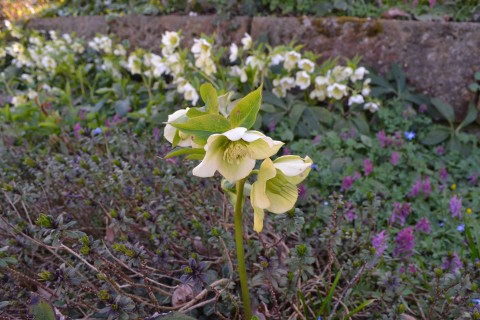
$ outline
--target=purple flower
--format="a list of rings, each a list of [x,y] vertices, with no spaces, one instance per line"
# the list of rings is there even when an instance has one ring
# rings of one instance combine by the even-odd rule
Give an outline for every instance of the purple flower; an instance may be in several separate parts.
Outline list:
[[[160,129],[158,127],[154,127],[152,131],[152,133],[154,140],[158,141],[160,137]]]
[[[435,151],[437,154],[438,155],[443,155],[445,152],[445,148],[442,146],[438,146],[435,150]]]
[[[388,239],[386,234],[386,230],[383,230],[375,236],[372,240],[372,246],[376,249],[376,253],[377,257],[378,257],[382,256],[387,247],[388,243],[387,242]]]
[[[394,136],[395,140],[395,142],[396,146],[401,147],[403,145],[403,141],[402,132],[400,131],[396,131]]]
[[[457,195],[455,195],[451,198],[449,206],[451,212],[451,216],[455,218],[455,217],[462,218],[462,211],[461,213],[462,207],[462,197],[457,197]]]
[[[383,148],[384,148],[391,145],[393,142],[391,138],[387,136],[384,130],[381,130],[381,131],[377,133],[377,139],[382,149]]]
[[[392,223],[393,223],[397,220],[399,220],[401,226],[405,225],[405,222],[406,218],[410,213],[411,209],[411,205],[408,203],[403,203],[395,202],[393,205],[392,215],[390,221]]]
[[[446,168],[441,168],[439,171],[439,178],[444,182],[446,181],[448,176],[448,172]]]
[[[398,233],[395,239],[395,245],[393,253],[394,257],[409,258],[413,253],[413,249],[415,240],[413,233],[413,227],[407,227]]]
[[[394,164],[394,166],[398,165],[401,155],[399,152],[392,152],[390,161],[393,166]]]
[[[436,4],[436,0],[429,0],[429,4],[430,8],[433,8]]]
[[[473,174],[469,176],[468,179],[469,183],[472,185],[477,185],[478,181],[478,176],[475,174]]]
[[[461,232],[465,231],[465,224],[462,224],[457,227],[457,231]]]
[[[321,140],[321,135],[317,135],[313,138],[312,143],[314,144],[318,144]]]
[[[410,141],[414,139],[416,136],[415,132],[408,132],[408,131],[403,134],[405,134],[405,138]]]
[[[373,163],[370,159],[366,159],[363,161],[363,165],[364,171],[365,176],[368,176],[373,170]]]
[[[409,194],[408,195],[410,198],[415,197],[421,192],[425,198],[428,198],[431,192],[431,184],[428,178],[429,177],[425,177],[422,181],[422,178],[417,179],[415,183],[412,187]]]
[[[352,176],[348,176],[344,177],[342,182],[341,191],[348,190],[352,187],[354,182],[360,178],[361,176],[358,172],[354,172],[356,173]]]
[[[422,103],[419,107],[418,111],[421,113],[423,113],[427,111],[428,109],[427,105],[423,104]]]
[[[352,202],[347,201],[346,203],[345,201],[344,212],[345,216],[348,221],[350,222],[357,218],[357,212],[355,204]]]
[[[424,196],[424,198],[428,198],[431,192],[432,191],[430,182],[428,177],[425,177],[422,182],[421,186],[422,192]]]
[[[101,134],[103,131],[101,127],[98,127],[92,131],[92,133],[94,136],[97,135]]]
[[[421,187],[422,183],[421,179],[417,179],[417,180],[413,186],[412,187],[409,194],[408,195],[410,198],[415,197],[419,194]]]
[[[269,131],[271,132],[275,131],[276,127],[276,123],[273,121],[271,121],[268,126]]]
[[[298,197],[300,198],[304,198],[306,195],[306,187],[302,184],[301,183],[298,187]]]
[[[423,233],[428,234],[430,233],[431,229],[430,223],[427,218],[423,217],[416,225],[416,230]]]
[[[75,138],[80,139],[81,135],[82,128],[80,124],[81,123],[76,123],[74,126],[73,130]]]
[[[453,272],[454,273],[460,269],[463,265],[457,253],[455,252],[450,254],[445,258],[445,259],[442,265],[442,269]]]
[[[289,148],[285,147],[284,149],[283,147],[283,153],[282,151],[283,155],[291,155],[291,150]]]
[[[416,268],[414,264],[409,264],[408,267],[408,272],[411,273],[416,273]],[[401,273],[405,273],[405,268],[406,267],[402,266],[399,271]]]

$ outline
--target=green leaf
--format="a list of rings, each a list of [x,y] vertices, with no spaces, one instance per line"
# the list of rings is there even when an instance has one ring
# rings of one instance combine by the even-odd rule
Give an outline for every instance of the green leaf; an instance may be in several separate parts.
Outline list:
[[[206,152],[203,148],[183,148],[179,149],[176,149],[168,153],[164,158],[166,159],[182,155],[191,155],[193,154],[202,156],[202,160]]]
[[[289,114],[290,122],[290,127],[292,131],[294,131],[307,106],[303,104],[298,103],[294,105],[293,106]]]
[[[440,143],[447,139],[451,134],[451,130],[449,128],[445,127],[437,127],[432,129],[427,133],[427,134],[421,141],[422,144],[427,145],[435,145]]]
[[[476,72],[474,76],[475,78],[475,80],[480,81],[480,71],[478,72]]]
[[[478,111],[474,103],[470,101],[468,111],[466,116],[462,122],[458,127],[456,131],[458,132],[463,128],[474,122],[477,118],[478,114]]]
[[[130,102],[128,98],[127,99],[121,100],[116,101],[114,104],[115,111],[118,116],[122,117],[126,115],[130,109]]]
[[[207,112],[200,110],[197,108],[190,108],[187,112],[186,114],[188,118],[192,118],[208,114]]]
[[[262,98],[262,90],[263,86],[261,85],[260,87],[243,98],[239,100],[233,109],[230,114],[230,120],[231,128],[242,127],[249,129],[254,125],[261,104]]]
[[[468,87],[470,91],[475,92],[477,92],[480,88],[479,84],[477,83],[470,83]]]
[[[230,128],[230,124],[228,120],[224,117],[218,114],[206,114],[206,115],[190,118],[186,122],[182,123],[171,123],[172,126],[180,130],[185,133],[193,135],[195,138],[195,143],[200,144],[205,144],[209,136],[215,133],[222,133],[228,131]]]
[[[439,113],[450,123],[453,123],[455,119],[455,114],[453,109],[450,104],[446,103],[438,98],[434,98],[430,100],[434,106]]]
[[[398,95],[402,95],[404,92],[406,88],[406,78],[404,73],[400,66],[396,64],[393,64],[392,67],[392,72],[396,82],[397,86],[397,93]]]
[[[56,318],[53,307],[45,299],[41,298],[38,294],[32,293],[32,297],[30,303],[29,309],[29,313],[35,318],[33,319],[52,320],[56,320]]]
[[[219,103],[217,91],[215,89],[212,84],[208,83],[207,83],[200,85],[200,94],[206,106],[206,110],[210,113],[214,114],[218,114],[219,110]]]
[[[318,312],[317,313],[318,316],[322,314],[325,309],[332,299],[335,289],[339,281],[342,274],[342,269],[340,269],[337,273],[335,278],[332,284],[327,296],[323,302]]]
[[[370,299],[365,301],[349,313],[348,314],[344,319],[348,319],[352,317],[355,314],[359,312],[377,300],[375,299]]]

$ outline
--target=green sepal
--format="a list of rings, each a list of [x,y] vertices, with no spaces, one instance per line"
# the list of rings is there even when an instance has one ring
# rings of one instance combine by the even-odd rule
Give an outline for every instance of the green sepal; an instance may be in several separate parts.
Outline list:
[[[180,148],[182,149],[177,149],[173,150],[167,154],[164,158],[165,159],[183,155],[198,155],[203,157],[201,158],[202,160],[206,152],[203,148]]]
[[[215,89],[212,84],[208,83],[207,83],[200,85],[200,94],[202,99],[205,103],[206,109],[208,113],[214,114],[218,114],[219,112],[219,103],[217,91]]]
[[[230,120],[231,128],[242,127],[249,129],[255,124],[255,121],[261,105],[262,98],[262,94],[263,84],[257,89],[238,101],[233,109],[230,114]]]
[[[192,118],[204,115],[207,115],[208,113],[204,111],[199,109],[200,108],[191,108],[187,111],[186,115],[188,118]]]
[[[218,114],[206,114],[198,117],[190,118],[184,123],[171,123],[171,125],[185,133],[189,134],[194,136],[194,142],[200,145],[205,145],[209,136],[216,133],[222,133],[230,130],[230,124],[228,120],[224,117]]]

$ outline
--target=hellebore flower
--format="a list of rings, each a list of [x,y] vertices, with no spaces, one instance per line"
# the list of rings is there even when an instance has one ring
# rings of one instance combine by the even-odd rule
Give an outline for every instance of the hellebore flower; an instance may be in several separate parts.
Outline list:
[[[254,230],[259,233],[263,229],[264,209],[277,214],[286,212],[293,208],[298,198],[298,192],[297,185],[301,183],[307,176],[311,169],[312,161],[308,156],[303,159],[298,156],[283,156],[273,161],[268,158],[264,160],[258,172],[257,181],[253,183],[250,197],[252,205],[254,209]]]
[[[167,141],[173,144],[174,139],[177,134],[179,135],[179,142],[175,145],[182,147],[192,147],[190,146],[198,147],[193,141],[192,135],[188,135],[180,131],[168,123],[177,122],[181,122],[183,116],[187,121],[186,114],[190,108],[186,108],[188,109],[183,109],[179,110],[168,116],[168,122],[164,129],[164,135]]]
[[[257,131],[249,130],[242,127],[237,127],[221,134],[213,134],[208,138],[207,143],[204,147],[206,153],[204,158],[200,164],[193,169],[193,175],[201,177],[212,177],[216,171],[219,171],[230,183],[247,177],[253,169],[257,160],[265,159],[277,153],[284,142],[274,140]]]

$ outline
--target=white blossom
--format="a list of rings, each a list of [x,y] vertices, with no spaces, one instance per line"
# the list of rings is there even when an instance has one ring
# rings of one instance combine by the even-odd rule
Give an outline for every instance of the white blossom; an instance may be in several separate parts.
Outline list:
[[[351,77],[350,78],[351,81],[354,82],[358,81],[363,80],[364,76],[369,73],[364,67],[360,67],[356,69],[355,70]]]
[[[245,50],[249,50],[251,47],[252,49],[253,41],[251,37],[248,33],[245,33],[244,38],[241,39],[241,42],[243,46],[244,51]]]
[[[234,43],[232,43],[230,47],[230,50],[229,61],[232,62],[236,61],[238,57],[238,46]]]
[[[357,95],[353,95],[349,98],[348,103],[349,106],[352,106],[354,104],[360,104],[364,103],[364,97],[362,95],[358,94]]]
[[[247,82],[248,78],[246,72],[244,68],[241,68],[237,66],[233,66],[230,70],[230,75],[234,76],[235,77],[239,77],[241,82],[243,83]]]
[[[333,84],[328,86],[327,89],[327,95],[329,98],[333,98],[337,100],[339,100],[343,98],[343,97],[347,95],[347,86],[342,84],[336,83]]]
[[[310,85],[311,83],[311,79],[309,74],[305,71],[300,71],[296,73],[296,84],[299,88],[303,90],[307,89]]]
[[[373,113],[377,111],[379,109],[379,105],[373,102],[366,102],[364,106],[364,110],[367,110]]]
[[[315,66],[315,65],[311,60],[307,59],[301,59],[298,63],[298,67],[303,70],[304,70],[309,73],[313,73]]]
[[[285,54],[284,66],[286,70],[291,71],[297,64],[300,60],[301,59],[301,55],[297,52],[293,51],[290,51]]]

